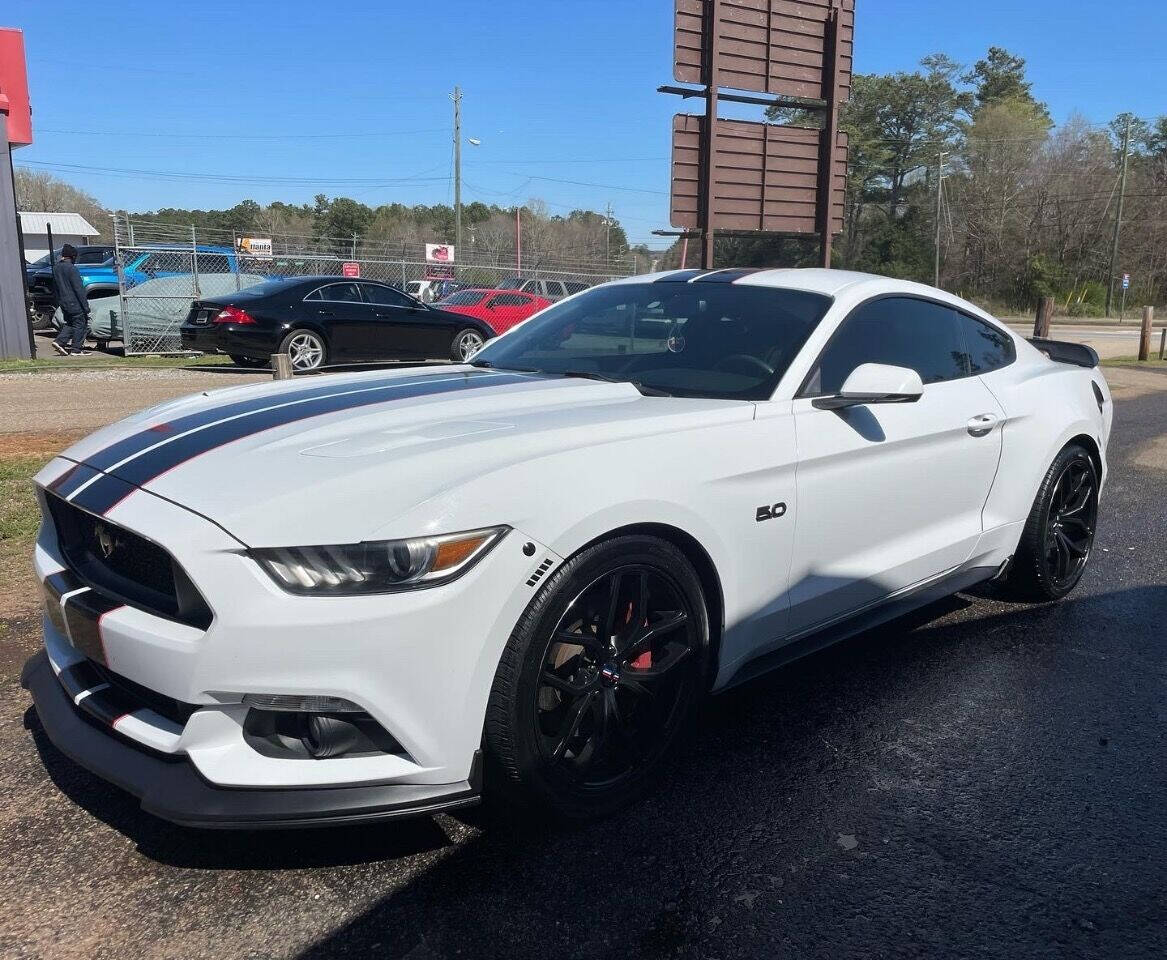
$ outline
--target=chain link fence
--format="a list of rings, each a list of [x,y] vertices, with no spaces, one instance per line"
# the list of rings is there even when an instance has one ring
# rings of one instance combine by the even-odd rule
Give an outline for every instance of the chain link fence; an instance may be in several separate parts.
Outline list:
[[[361,278],[383,281],[427,302],[464,287],[516,286],[555,299],[586,287],[636,273],[634,258],[609,262],[527,252],[518,257],[512,250],[468,250],[455,264],[427,262],[423,244],[387,244],[350,239],[285,236],[263,236],[271,245],[257,256],[255,244],[236,233],[196,229],[191,226],[136,221],[121,215],[114,217],[115,262],[119,296],[94,302],[90,334],[100,341],[122,340],[127,354],[181,353],[180,327],[195,299],[226,296],[269,279],[309,275],[340,276],[358,272]]]

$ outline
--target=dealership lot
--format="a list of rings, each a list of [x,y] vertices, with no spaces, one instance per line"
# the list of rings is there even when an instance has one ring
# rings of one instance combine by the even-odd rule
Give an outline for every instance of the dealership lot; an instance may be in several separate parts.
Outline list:
[[[10,866],[0,878],[0,955],[17,957],[376,956],[738,956],[788,953],[829,956],[1161,956],[1167,948],[1167,904],[1162,871],[1167,852],[1167,657],[1161,641],[1167,605],[1167,529],[1161,520],[1167,477],[1167,371],[1108,367],[1117,407],[1110,476],[1094,563],[1071,598],[1047,609],[964,595],[855,639],[708,704],[681,764],[661,791],[621,817],[570,833],[517,824],[484,812],[374,828],[242,835],[191,832],[145,817],[128,797],[69,763],[46,740],[16,678],[38,641],[39,615],[31,577],[6,578],[2,609],[1,842]],[[182,371],[99,372],[0,376],[1,454],[46,455],[77,435],[143,406],[181,393],[251,381],[257,375]]]

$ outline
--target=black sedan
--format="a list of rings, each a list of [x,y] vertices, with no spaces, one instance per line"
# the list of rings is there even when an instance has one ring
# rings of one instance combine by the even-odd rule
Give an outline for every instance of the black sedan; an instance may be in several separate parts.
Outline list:
[[[288,353],[295,371],[309,371],[329,363],[408,359],[440,359],[467,360],[495,333],[485,322],[421,303],[391,285],[369,280],[316,276],[269,280],[229,295],[194,301],[181,330],[183,349],[226,353],[238,364],[252,366],[267,363],[273,353]]]

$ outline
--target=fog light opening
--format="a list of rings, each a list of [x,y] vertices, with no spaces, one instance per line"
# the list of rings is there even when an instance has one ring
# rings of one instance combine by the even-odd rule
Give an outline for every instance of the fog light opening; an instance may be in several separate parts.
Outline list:
[[[315,714],[301,714],[303,726],[301,741],[311,757],[321,759],[340,756],[352,750],[361,739],[360,730],[352,723],[337,717]]]

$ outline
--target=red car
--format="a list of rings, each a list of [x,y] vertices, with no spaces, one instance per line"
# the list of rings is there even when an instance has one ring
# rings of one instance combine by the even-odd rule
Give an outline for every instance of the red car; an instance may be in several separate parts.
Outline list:
[[[552,301],[539,296],[519,291],[475,288],[455,292],[434,305],[444,311],[463,314],[485,321],[497,334],[501,334],[537,312],[551,305]]]

